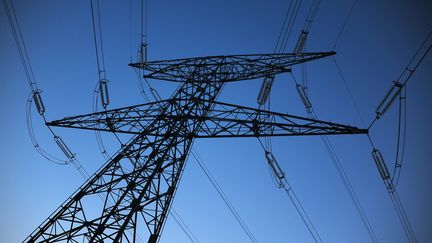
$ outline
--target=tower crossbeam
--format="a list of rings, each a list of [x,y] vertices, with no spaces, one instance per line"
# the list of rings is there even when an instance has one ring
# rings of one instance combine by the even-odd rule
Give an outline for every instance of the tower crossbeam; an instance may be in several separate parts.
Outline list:
[[[169,134],[164,126],[154,126],[154,130],[148,130],[146,135],[153,136],[163,133],[167,136],[178,136],[200,138],[229,137],[294,136],[315,135],[360,134],[366,134],[367,130],[345,125],[286,114],[252,108],[215,101],[211,113],[207,116],[199,116],[202,111],[199,107],[188,115],[172,113],[162,115],[157,112],[164,104],[169,103],[174,104],[178,107],[181,100],[166,100],[157,102],[130,107],[71,117],[47,123],[47,125],[54,126],[85,129],[119,133],[134,134],[139,134],[143,132],[142,129],[158,117],[163,119],[168,123],[183,120],[190,124],[201,123],[200,128],[196,134],[189,134],[181,131],[177,134]],[[195,100],[195,102],[204,103],[208,103],[208,101],[202,100]]]
[[[197,75],[207,75],[211,74],[211,78],[205,81],[224,82],[228,82],[246,80],[265,77],[291,71],[291,66],[320,58],[326,57],[335,54],[335,52],[322,52],[320,53],[292,53],[270,54],[231,55],[223,56],[212,56],[191,58],[168,60],[154,61],[138,63],[131,63],[130,66],[148,71],[143,77],[147,78],[172,81],[177,82],[183,82],[192,79],[203,80]]]

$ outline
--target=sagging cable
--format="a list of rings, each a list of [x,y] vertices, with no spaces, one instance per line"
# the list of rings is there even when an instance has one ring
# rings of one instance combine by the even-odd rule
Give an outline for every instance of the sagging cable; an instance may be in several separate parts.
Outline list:
[[[183,220],[175,209],[171,207],[171,209],[169,212],[172,217],[186,235],[191,242],[194,243],[199,243],[199,241],[191,230],[188,226]]]
[[[215,179],[206,166],[201,158],[197,153],[192,150],[191,153],[193,157],[198,164],[200,168],[204,173],[211,183],[214,188],[217,192],[228,208],[247,236],[251,242],[255,243],[258,242],[255,237],[246,224],[236,209],[222,189],[216,181]]]
[[[412,76],[424,59],[428,54],[432,48],[432,29],[426,37],[411,59],[408,64],[400,75],[397,81],[393,81],[393,85],[387,93],[383,100],[381,102],[376,111],[377,115],[374,119],[369,126],[369,128],[380,118],[381,118],[393,103],[395,99],[400,93]]]
[[[356,210],[358,213],[373,243],[377,243],[378,241],[373,228],[369,221],[369,220],[356,194],[354,189],[351,184],[345,171],[343,165],[338,156],[333,146],[328,137],[320,135],[320,136],[327,151],[337,171],[339,176],[343,183],[354,205]],[[311,108],[306,110],[308,114],[308,117],[314,119],[319,119],[313,108],[311,103]],[[296,85],[298,84],[293,74],[291,73],[292,78]]]
[[[404,161],[405,150],[406,136],[407,115],[406,102],[406,85],[400,94],[399,103],[399,113],[397,138],[396,153],[395,163],[392,177],[391,179],[395,189],[399,181],[402,165]]]
[[[99,0],[90,0],[91,15],[92,19],[93,35],[97,66],[98,70],[99,86],[99,90],[101,98],[101,104],[105,110],[108,105],[110,101],[109,97],[108,88],[108,80],[106,76],[105,62],[104,57],[104,51],[103,44],[102,31],[100,13],[100,7]],[[95,8],[92,1],[96,1],[96,6]]]
[[[381,177],[385,186],[386,187],[397,215],[400,221],[403,228],[405,234],[409,242],[412,243],[418,242],[417,241],[416,237],[404,208],[400,199],[397,193],[396,188],[390,175],[387,169],[382,155],[378,149],[374,148],[372,155],[378,168]]]

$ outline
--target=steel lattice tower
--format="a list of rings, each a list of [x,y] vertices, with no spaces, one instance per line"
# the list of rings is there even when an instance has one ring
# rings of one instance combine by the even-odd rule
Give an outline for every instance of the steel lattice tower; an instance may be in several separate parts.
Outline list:
[[[144,70],[146,78],[166,80],[181,82],[180,86],[170,99],[112,110],[72,117],[47,123],[47,125],[134,134],[134,136],[27,238],[25,242],[133,242],[137,241],[137,234],[146,236],[147,242],[157,242],[160,235],[186,161],[194,139],[204,137],[247,137],[321,135],[340,134],[364,134],[368,131],[349,126],[219,102],[215,101],[226,82],[259,78],[292,71],[290,66],[335,54],[333,52],[321,53],[279,54],[220,56],[193,58],[129,64],[130,66]]]

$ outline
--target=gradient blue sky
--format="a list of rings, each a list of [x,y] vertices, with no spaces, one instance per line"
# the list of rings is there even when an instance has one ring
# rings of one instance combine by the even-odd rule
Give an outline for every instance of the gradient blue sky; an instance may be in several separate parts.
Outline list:
[[[29,90],[4,9],[0,10],[0,104],[2,112],[0,123],[0,242],[20,242],[58,207],[84,181],[72,166],[57,166],[45,160],[32,147],[25,125],[25,106]],[[219,1],[149,1],[149,60],[224,54],[269,53],[273,51],[289,2],[284,0],[264,1],[253,0]],[[22,0],[14,2],[35,74],[46,104],[48,118],[53,120],[67,116],[92,112],[92,94],[97,77],[89,1],[41,1]],[[365,0],[358,2],[336,49],[338,61],[348,81],[363,117],[368,122],[374,118],[374,110],[391,84],[399,75],[432,26],[431,1],[390,0],[382,1]],[[194,146],[223,188],[259,242],[308,242],[312,240],[285,194],[272,185],[262,150],[255,139],[204,139],[195,141]],[[274,151],[296,192],[325,242],[369,242],[368,236],[319,137],[274,138]],[[432,194],[432,133],[428,126],[431,122],[432,58],[430,54],[412,78],[407,87],[408,118],[406,156],[398,191],[419,242],[431,242]],[[381,242],[406,242],[403,231],[370,155],[371,149],[364,135],[330,137],[378,237]],[[201,242],[249,242],[244,234],[195,162],[191,159],[187,166],[173,205]],[[129,3],[125,1],[102,1],[101,8],[106,61],[113,108],[144,102],[140,95],[135,73],[128,65],[131,55],[129,15]],[[320,119],[362,126],[331,58],[309,64],[310,95]],[[309,51],[330,51],[352,2],[340,0],[323,1],[308,39]],[[104,162],[92,132],[57,128],[57,132],[64,138],[88,171],[93,172]],[[277,76],[272,93],[273,110],[306,116],[290,76],[285,74]],[[378,148],[383,152],[389,167],[393,167],[395,153],[397,114],[395,106],[370,131]],[[256,80],[228,84],[219,100],[254,107],[261,81]],[[45,148],[58,156],[62,156],[40,118],[34,114],[36,134]],[[176,223],[169,217],[160,242],[188,242],[187,238]],[[159,81],[151,81],[164,97],[168,97],[176,84]],[[304,1],[293,36],[297,36],[311,1]],[[134,10],[133,54],[137,46],[138,20]],[[110,151],[114,152],[118,146],[111,135],[104,135]],[[298,78],[298,68],[293,71]],[[296,38],[291,38],[290,47]]]

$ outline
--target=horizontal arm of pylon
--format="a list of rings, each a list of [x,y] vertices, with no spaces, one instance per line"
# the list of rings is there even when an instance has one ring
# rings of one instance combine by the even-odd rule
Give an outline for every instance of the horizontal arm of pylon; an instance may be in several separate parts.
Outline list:
[[[142,69],[146,71],[144,77],[148,78],[178,82],[193,81],[202,82],[200,81],[227,82],[254,79],[291,71],[291,66],[302,63],[336,54],[333,52],[321,52],[319,53],[304,53],[264,54],[242,55],[214,56],[178,59],[146,62],[142,63],[133,63],[128,65],[133,67]]]
[[[151,130],[146,130],[146,135],[157,136],[163,134],[166,136],[189,136],[198,138],[227,137],[294,136],[317,135],[360,134],[367,134],[367,130],[351,126],[281,113],[262,110],[220,102],[215,102],[211,112],[208,116],[196,115],[197,114],[202,114],[198,108],[195,113],[191,113],[186,116],[181,114],[176,113],[176,105],[169,106],[171,110],[166,110],[163,115],[157,111],[163,102],[158,103],[154,103],[96,113],[74,117],[70,117],[60,120],[47,123],[48,125],[66,127],[105,131],[120,133],[139,134],[143,132],[142,128],[147,126],[157,118],[156,120],[165,122],[160,124],[154,123]],[[188,129],[182,130],[180,134],[170,134],[166,132],[166,124],[184,119],[191,127],[195,124],[200,124],[200,128],[192,130],[199,131],[192,134],[188,133]],[[165,103],[181,105],[184,100],[176,99],[164,101]],[[196,100],[197,103],[204,103],[207,101],[201,100]],[[154,112],[149,108],[153,106]]]
[[[346,125],[297,116],[252,108],[220,102],[215,102],[212,112],[207,120],[203,123],[199,133],[194,137],[246,137],[279,136],[294,136],[317,135],[357,134],[366,134],[368,130]]]
[[[169,104],[169,99],[160,101],[126,107],[87,114],[75,116],[66,117],[62,119],[46,123],[45,125],[93,130],[108,131],[124,133],[137,134],[144,128],[148,127],[152,123],[157,123],[159,120],[154,119],[166,109]]]

